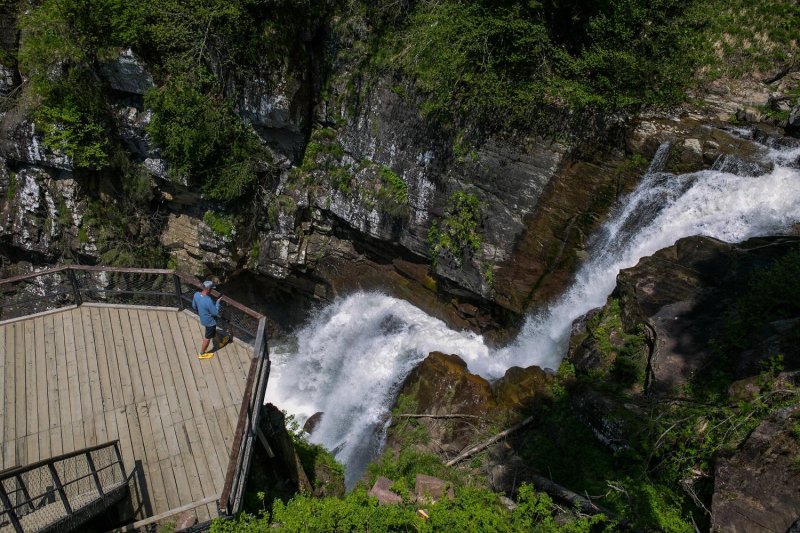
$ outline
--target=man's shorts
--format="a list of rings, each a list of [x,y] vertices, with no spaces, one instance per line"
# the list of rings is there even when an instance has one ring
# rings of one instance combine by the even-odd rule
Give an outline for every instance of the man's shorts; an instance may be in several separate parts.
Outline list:
[[[214,326],[206,326],[205,329],[205,333],[204,338],[209,339],[213,339],[216,335],[216,325],[212,325]]]

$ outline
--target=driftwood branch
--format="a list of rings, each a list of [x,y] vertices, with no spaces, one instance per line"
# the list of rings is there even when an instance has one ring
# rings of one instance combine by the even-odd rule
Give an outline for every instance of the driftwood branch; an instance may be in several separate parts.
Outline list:
[[[430,414],[400,414],[398,415],[394,415],[395,418],[439,418],[443,419],[460,418],[466,418],[484,420],[484,418],[480,416],[475,415],[463,414],[444,414],[440,415]]]
[[[614,518],[614,513],[594,503],[589,499],[574,492],[560,485],[545,477],[533,474],[532,479],[535,488],[540,491],[544,492],[562,501],[566,501],[584,513],[591,514],[603,513],[610,518]]]
[[[480,452],[510,434],[518,430],[533,421],[533,416],[530,416],[521,422],[481,443],[461,454],[455,458],[447,462],[446,466],[450,467]]]

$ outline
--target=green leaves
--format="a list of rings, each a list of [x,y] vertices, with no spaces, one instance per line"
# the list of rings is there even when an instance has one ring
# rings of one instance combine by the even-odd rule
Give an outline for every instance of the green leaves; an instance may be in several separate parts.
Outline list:
[[[145,97],[145,104],[153,110],[153,117],[146,129],[169,163],[169,175],[172,180],[191,185],[200,185],[211,198],[229,200],[240,196],[251,187],[257,178],[259,166],[268,160],[268,154],[253,131],[236,116],[230,104],[219,95],[215,95],[207,80],[195,75],[174,76],[164,86],[150,90]]]
[[[434,264],[442,252],[448,252],[459,266],[465,255],[476,252],[480,248],[482,237],[480,228],[481,222],[480,202],[476,196],[462,191],[457,191],[450,196],[445,216],[442,220],[433,222],[428,233],[428,238],[430,249]]]

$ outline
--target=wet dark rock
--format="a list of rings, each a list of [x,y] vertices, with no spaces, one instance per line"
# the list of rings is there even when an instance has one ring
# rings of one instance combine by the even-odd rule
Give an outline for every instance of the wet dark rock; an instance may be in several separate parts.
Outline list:
[[[310,416],[306,421],[303,426],[303,431],[309,434],[313,433],[320,423],[324,414],[323,412],[317,412]]]
[[[791,112],[788,119],[787,124],[785,129],[787,134],[796,137],[800,137],[800,104],[797,104]]]
[[[621,303],[623,324],[627,330],[632,330],[640,324],[646,324],[653,332],[653,350],[650,357],[651,389],[658,392],[668,392],[681,387],[706,365],[714,363],[709,346],[710,341],[721,334],[721,328],[726,311],[744,287],[753,269],[768,265],[775,259],[800,246],[800,240],[792,237],[758,238],[736,245],[705,237],[688,237],[648,257],[642,258],[636,266],[621,271],[617,279],[617,292]],[[754,374],[759,362],[770,355],[770,351],[755,350],[739,354],[738,375],[743,378]],[[787,369],[800,366],[795,348],[779,342],[780,347],[789,351],[784,352]]]
[[[760,424],[747,439],[740,449],[730,457],[719,457],[715,467],[715,487],[712,503],[712,531],[731,533],[758,531],[783,532],[791,530],[800,518],[800,471],[795,464],[800,456],[800,440],[794,434],[794,429],[800,422],[800,405],[780,411]]]
[[[144,95],[146,91],[154,86],[152,75],[147,71],[143,62],[137,58],[131,49],[128,48],[123,50],[119,53],[118,57],[113,60],[100,65],[100,72],[113,90],[138,95]]]

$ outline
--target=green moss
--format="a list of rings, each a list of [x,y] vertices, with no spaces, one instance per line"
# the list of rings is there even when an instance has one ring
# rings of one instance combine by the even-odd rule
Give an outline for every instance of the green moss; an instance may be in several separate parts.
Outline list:
[[[209,210],[204,213],[203,220],[211,229],[214,233],[222,237],[229,237],[233,234],[235,225],[232,217],[225,215],[221,215]]]

